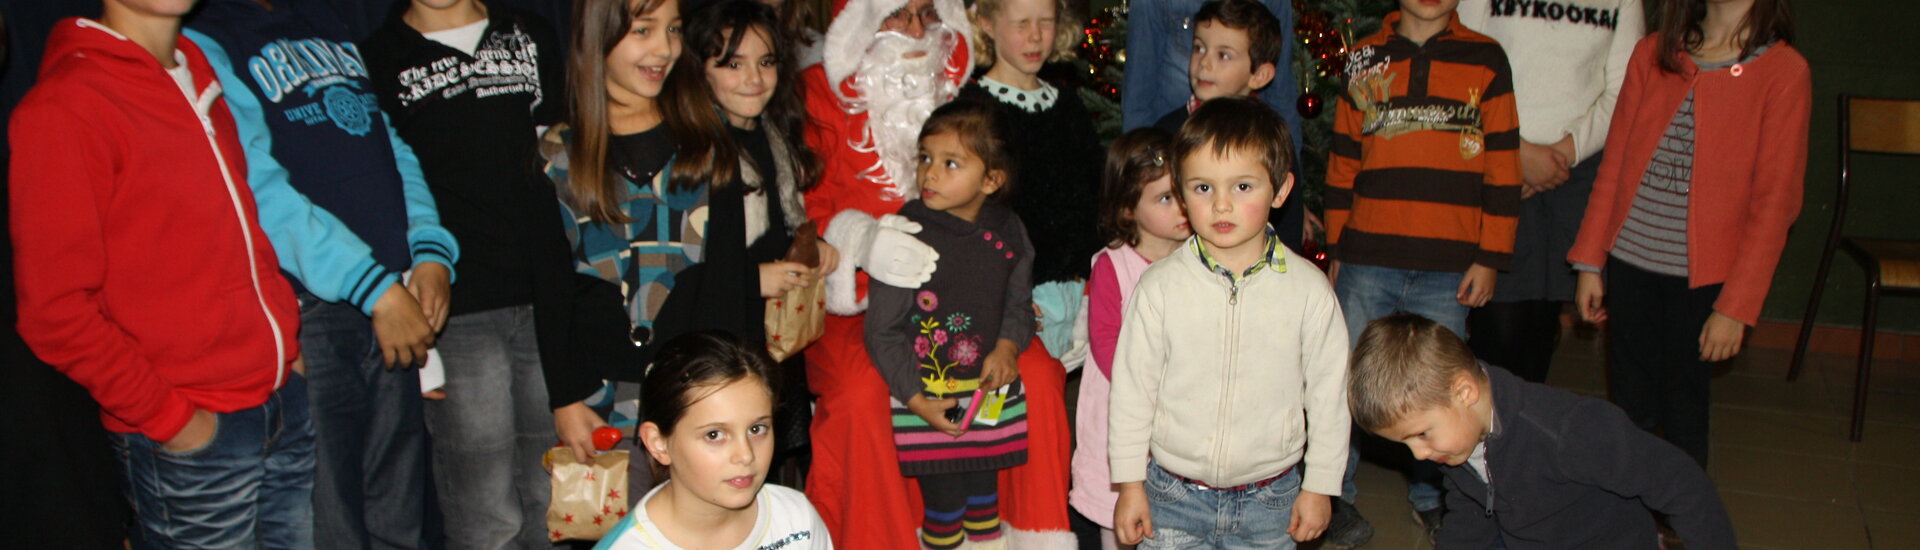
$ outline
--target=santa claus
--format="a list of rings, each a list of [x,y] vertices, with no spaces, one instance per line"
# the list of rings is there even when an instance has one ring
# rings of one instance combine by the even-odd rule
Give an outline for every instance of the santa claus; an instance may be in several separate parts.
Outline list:
[[[810,121],[805,139],[823,161],[823,180],[805,196],[809,217],[825,225],[824,237],[842,252],[841,268],[828,276],[828,309],[825,336],[806,350],[808,382],[818,399],[811,431],[813,458],[806,491],[840,548],[916,548],[923,510],[916,482],[901,475],[890,427],[888,389],[869,358],[861,334],[867,277],[895,286],[913,288],[927,281],[938,267],[936,253],[913,237],[920,227],[893,214],[909,197],[918,197],[914,167],[919,127],[937,106],[954,98],[972,67],[966,40],[973,34],[961,0],[841,0],[824,40],[824,61],[802,72]],[[1001,471],[999,509],[1006,535],[990,545],[1026,549],[1075,548],[1067,513],[1069,431],[1064,408],[1064,370],[1036,339],[1018,359],[1020,375],[1029,394],[1029,463]]]

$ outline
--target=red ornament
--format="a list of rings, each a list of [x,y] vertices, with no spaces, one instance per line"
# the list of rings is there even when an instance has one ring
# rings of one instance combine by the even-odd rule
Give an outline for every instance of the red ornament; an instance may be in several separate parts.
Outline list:
[[[593,435],[594,446],[597,450],[604,451],[613,449],[624,437],[619,429],[609,426],[604,426],[594,430]]]
[[[1309,92],[1300,94],[1296,102],[1296,108],[1299,114],[1305,119],[1310,119],[1317,118],[1324,110],[1324,100],[1316,94]]]

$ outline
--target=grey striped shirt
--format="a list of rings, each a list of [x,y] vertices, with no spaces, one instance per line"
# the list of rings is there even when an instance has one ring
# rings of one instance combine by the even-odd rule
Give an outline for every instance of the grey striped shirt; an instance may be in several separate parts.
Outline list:
[[[1690,90],[1676,111],[1643,174],[1635,198],[1612,249],[1612,256],[1645,271],[1682,278],[1688,276],[1688,208],[1694,156],[1694,91]],[[1737,62],[1702,63],[1695,59],[1701,73],[1731,67]],[[1750,61],[1768,48],[1763,45],[1739,62]]]

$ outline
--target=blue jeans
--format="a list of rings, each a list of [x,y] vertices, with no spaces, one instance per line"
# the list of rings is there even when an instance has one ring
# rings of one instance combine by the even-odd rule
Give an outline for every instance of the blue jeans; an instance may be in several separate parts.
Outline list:
[[[1298,468],[1293,469],[1271,484],[1264,487],[1235,491],[1217,490],[1199,487],[1176,478],[1155,464],[1150,464],[1145,485],[1154,529],[1152,538],[1145,539],[1137,546],[1141,550],[1205,548],[1236,549],[1293,549],[1296,543],[1286,531],[1291,519],[1291,508],[1300,491],[1301,474]]]
[[[1398,269],[1360,264],[1342,263],[1335,289],[1346,319],[1351,344],[1356,343],[1367,324],[1374,319],[1401,312],[1424,316],[1446,327],[1464,340],[1467,336],[1466,321],[1470,308],[1458,302],[1456,296],[1465,273]],[[1441,506],[1441,475],[1436,464],[1425,461],[1415,461],[1409,474],[1408,499],[1416,511],[1432,510]],[[1353,480],[1360,455],[1355,437],[1343,483],[1342,498],[1351,502],[1358,492]]]
[[[285,384],[259,406],[227,413],[216,413],[215,435],[205,446],[182,453],[167,452],[159,443],[137,433],[113,434],[112,440],[122,467],[123,490],[137,518],[130,536],[133,549],[202,548],[211,549],[304,549],[313,547],[311,492],[314,472],[314,439],[310,423],[305,378],[289,372]]]
[[[448,548],[549,548],[545,519],[550,496],[549,478],[542,466],[542,455],[557,441],[537,347],[532,305],[521,305],[449,317],[437,346],[446,370],[446,399],[425,404],[425,422],[432,436],[435,483],[443,510]]]
[[[320,549],[412,549],[426,547],[422,527],[427,514],[428,466],[428,437],[423,421],[418,374],[411,368],[386,369],[372,328],[371,320],[352,305],[326,302],[304,292],[300,296],[302,329],[299,336],[307,366],[317,458],[313,496],[315,541]]]

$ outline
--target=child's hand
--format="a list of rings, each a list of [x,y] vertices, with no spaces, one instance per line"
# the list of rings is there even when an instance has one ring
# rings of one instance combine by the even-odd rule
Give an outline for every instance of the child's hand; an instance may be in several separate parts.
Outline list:
[[[594,454],[595,448],[593,434],[595,430],[608,425],[600,416],[583,402],[575,402],[553,410],[556,431],[562,445],[570,449],[578,462],[587,463]]]
[[[957,398],[948,398],[936,400],[928,398],[923,394],[915,393],[906,404],[911,411],[922,418],[932,427],[939,431],[958,438],[963,432],[957,424],[948,421],[945,416],[945,411],[954,408],[958,403]]]
[[[376,302],[371,316],[372,326],[382,352],[384,363],[389,369],[397,366],[416,367],[425,361],[427,351],[434,344],[434,331],[419,304],[405,287],[395,284],[390,286]]]
[[[438,262],[424,262],[414,267],[407,281],[408,290],[416,299],[428,324],[436,334],[444,328],[449,312],[450,292],[449,294],[451,272],[447,266]]]
[[[1330,520],[1331,514],[1331,502],[1329,496],[1302,490],[1298,494],[1292,508],[1291,520],[1287,531],[1296,542],[1304,542],[1318,538],[1322,535]]]
[[[778,261],[759,264],[759,276],[760,296],[764,298],[775,298],[783,296],[789,291],[810,285],[812,281],[812,270],[799,262]]]
[[[1599,323],[1607,320],[1607,313],[1604,304],[1605,291],[1603,278],[1600,273],[1583,271],[1578,273],[1577,278],[1575,302],[1576,309],[1584,321],[1592,323]]]
[[[1341,270],[1341,262],[1338,260],[1331,260],[1329,266],[1327,275],[1330,286],[1335,286]]]
[[[1551,146],[1522,141],[1518,153],[1521,165],[1524,184],[1538,193],[1555,188],[1563,184],[1570,176],[1568,159]]]
[[[816,240],[816,246],[819,262],[814,274],[817,277],[824,277],[837,269],[839,261],[839,252],[834,246],[823,239]]]
[[[1019,378],[1017,358],[1014,351],[1018,345],[1006,339],[1000,339],[992,352],[985,357],[981,387],[984,391],[995,391]]]
[[[1744,335],[1745,324],[1715,310],[1705,322],[1699,339],[1700,360],[1707,362],[1717,362],[1730,358],[1739,352]]]
[[[1117,541],[1123,545],[1134,545],[1139,543],[1145,538],[1153,538],[1153,530],[1150,509],[1145,492],[1144,482],[1133,482],[1114,484],[1118,489],[1118,498],[1116,502],[1113,523],[1113,528]]]
[[[1475,263],[1465,273],[1458,289],[1456,298],[1458,303],[1471,307],[1479,307],[1485,305],[1492,297],[1495,283],[1498,274],[1497,270]]]

